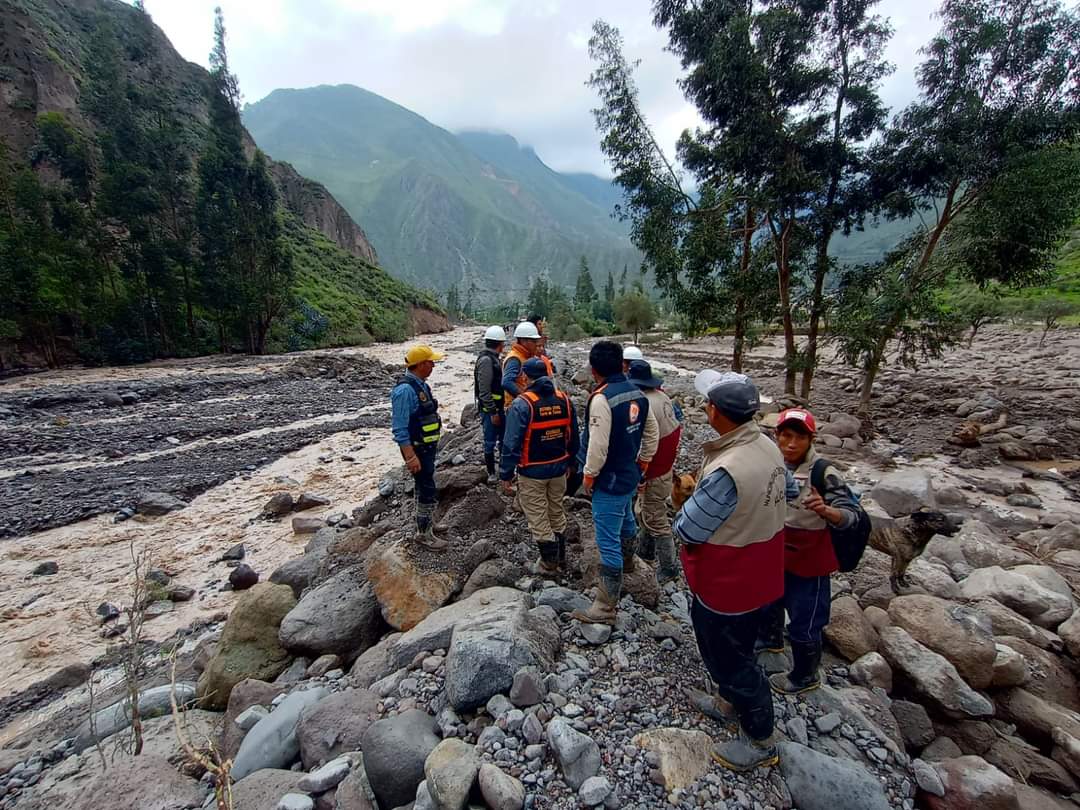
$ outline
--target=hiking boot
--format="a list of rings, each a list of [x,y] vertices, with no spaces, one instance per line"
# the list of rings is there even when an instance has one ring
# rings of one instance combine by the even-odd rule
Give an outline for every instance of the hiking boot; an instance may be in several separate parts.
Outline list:
[[[653,541],[659,563],[656,572],[658,584],[662,586],[679,578],[680,574],[680,568],[676,559],[673,535],[669,534],[655,537],[647,536]]]
[[[600,573],[600,581],[597,586],[593,602],[587,610],[577,610],[572,613],[571,617],[585,623],[614,625],[616,617],[616,608],[621,591],[622,571],[605,566],[601,566]]]
[[[737,732],[739,725],[738,718],[734,708],[729,702],[717,695],[712,695],[700,690],[688,687],[684,691],[692,706],[706,716],[718,721],[731,732]]]
[[[558,558],[559,550],[558,540],[550,541],[538,542],[539,557],[535,562],[533,566],[533,572],[539,575],[552,577],[559,573],[559,562]]]
[[[634,571],[636,567],[635,557],[637,548],[637,535],[621,538],[621,544],[623,563],[623,571],[629,573]]]
[[[488,485],[493,485],[497,484],[499,479],[497,474],[494,453],[485,453],[484,457],[486,470],[487,470],[487,477],[486,481]]]
[[[821,642],[796,642],[792,641],[792,655],[793,665],[790,672],[781,672],[769,676],[770,685],[774,692],[785,695],[796,695],[816,689],[820,686],[819,670],[822,652]]]
[[[747,736],[743,731],[736,738],[713,746],[710,753],[713,760],[727,769],[736,772],[745,772],[755,768],[775,765],[779,762],[778,753],[772,735],[763,740],[754,740]]]
[[[449,542],[445,539],[436,535],[432,527],[429,524],[425,529],[417,531],[414,540],[417,544],[431,551],[441,552],[446,550],[449,546]]]

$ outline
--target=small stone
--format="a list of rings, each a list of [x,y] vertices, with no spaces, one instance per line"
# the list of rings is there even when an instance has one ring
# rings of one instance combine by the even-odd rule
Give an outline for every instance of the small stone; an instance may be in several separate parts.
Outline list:
[[[466,463],[467,459],[464,455],[459,453],[452,458],[451,463],[454,466],[460,466]]]
[[[174,609],[174,605],[171,601],[165,600],[158,600],[150,603],[143,611],[143,620],[147,621],[168,614]]]
[[[350,773],[350,764],[348,758],[341,757],[327,763],[301,778],[297,784],[297,789],[310,793],[324,793],[337,785]]]
[[[506,696],[501,694],[496,694],[489,699],[485,707],[488,715],[497,720],[515,707]]]
[[[796,716],[786,722],[788,733],[791,740],[802,745],[808,745],[808,729],[806,721],[804,718]]]
[[[521,782],[509,775],[493,764],[485,763],[480,767],[479,776],[479,787],[484,800],[491,810],[522,810],[525,800],[525,790]]]
[[[579,705],[572,703],[567,703],[562,709],[562,713],[567,717],[573,719],[579,717],[585,713],[585,710]]]
[[[232,570],[229,575],[229,581],[234,590],[245,590],[254,586],[259,582],[259,575],[256,571],[246,564],[241,563]]]
[[[44,576],[57,574],[59,570],[59,566],[57,562],[53,561],[48,561],[38,565],[32,570],[31,575],[36,576]]]
[[[821,734],[830,734],[840,726],[842,722],[840,715],[834,712],[830,712],[818,718],[814,721],[816,727]]]
[[[526,708],[541,703],[546,695],[547,691],[540,673],[536,668],[526,667],[518,671],[515,675],[509,695],[510,701],[519,708]]]
[[[189,601],[195,596],[195,590],[189,586],[179,585],[171,585],[167,591],[167,595],[170,601],[175,602],[184,602]]]
[[[584,806],[591,807],[603,803],[605,798],[611,793],[612,789],[611,785],[607,778],[602,776],[594,776],[586,779],[582,784],[578,791],[578,795],[579,799]]]
[[[276,806],[276,810],[313,810],[315,805],[311,797],[303,794],[295,793],[286,793],[278,802]]]
[[[292,495],[287,492],[281,492],[273,495],[266,504],[262,508],[261,514],[269,518],[282,516],[292,511],[294,506],[294,501]]]
[[[611,635],[612,627],[605,624],[590,624],[586,623],[579,625],[579,632],[587,643],[593,645],[599,645],[607,642]]]
[[[220,559],[222,561],[238,561],[244,559],[246,552],[245,545],[242,543],[237,543],[223,553]]]
[[[314,534],[325,525],[324,521],[318,518],[302,517],[293,517],[291,526],[294,534]]]
[[[119,607],[111,603],[103,602],[97,607],[96,611],[97,615],[101,617],[101,622],[104,623],[118,618],[121,614]]]
[[[526,716],[522,726],[522,735],[526,741],[531,745],[535,745],[541,741],[543,734],[543,725],[536,715],[532,713]]]
[[[242,731],[247,732],[264,717],[268,716],[269,712],[265,707],[259,705],[252,705],[239,714],[235,719],[234,722]]]
[[[912,763],[912,769],[919,788],[925,792],[938,797],[943,797],[945,794],[945,789],[940,776],[934,768],[928,763],[921,759],[915,759]]]

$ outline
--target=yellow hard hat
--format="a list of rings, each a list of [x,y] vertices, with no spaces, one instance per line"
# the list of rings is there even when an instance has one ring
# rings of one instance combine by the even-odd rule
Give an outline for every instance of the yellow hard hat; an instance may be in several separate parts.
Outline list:
[[[425,345],[420,345],[410,348],[405,356],[405,365],[409,368],[426,361],[438,362],[445,359],[445,354],[436,350],[429,346]]]

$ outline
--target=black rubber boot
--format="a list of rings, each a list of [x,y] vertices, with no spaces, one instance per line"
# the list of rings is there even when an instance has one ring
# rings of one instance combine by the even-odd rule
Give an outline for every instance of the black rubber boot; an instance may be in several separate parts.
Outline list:
[[[771,675],[769,679],[773,691],[787,695],[800,694],[817,688],[821,685],[819,671],[822,655],[822,642],[791,642],[793,664],[791,672]]]
[[[641,559],[651,563],[656,560],[656,537],[647,531],[642,530],[639,539],[637,554]]]
[[[484,458],[486,468],[488,475],[487,484],[493,484],[497,483],[498,479],[496,472],[496,462],[494,453],[485,453]]]
[[[556,538],[558,550],[557,555],[559,569],[566,570],[566,559],[567,543],[565,533],[556,533]]]
[[[713,746],[711,753],[712,759],[725,768],[735,772],[746,772],[758,767],[765,767],[776,765],[779,761],[777,749],[772,736],[762,740],[754,740],[741,730],[736,738]]]
[[[669,582],[677,580],[680,574],[680,568],[676,556],[673,535],[668,534],[657,537],[650,536],[654,543],[659,564],[656,571],[657,581],[661,586]]]
[[[539,554],[539,558],[535,564],[534,569],[535,573],[546,576],[555,576],[558,572],[558,545],[557,541],[543,541],[537,543]]]
[[[638,535],[621,538],[621,546],[623,562],[623,571],[628,572],[634,572],[636,565],[635,559],[638,541]]]
[[[754,648],[755,654],[759,654],[763,652],[782,654],[784,650],[783,632],[784,628],[784,609],[782,600],[778,600],[768,606],[765,612]]]

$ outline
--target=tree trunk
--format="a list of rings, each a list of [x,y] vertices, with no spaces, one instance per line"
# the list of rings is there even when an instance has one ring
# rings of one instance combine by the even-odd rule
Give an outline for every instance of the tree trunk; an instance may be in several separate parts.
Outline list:
[[[887,347],[888,339],[895,330],[895,326],[883,332],[865,364],[858,410],[858,416],[865,416],[869,415],[873,386]]]
[[[813,380],[816,372],[818,339],[820,323],[824,307],[823,296],[823,286],[829,268],[828,247],[830,237],[819,236],[814,273],[814,284],[811,301],[811,307],[800,395],[809,402],[811,395]]]
[[[781,227],[779,234],[774,231],[774,240],[776,251],[780,302],[785,348],[785,394],[795,394],[797,356],[790,294],[791,272],[788,253],[790,238],[791,221],[787,219]]]
[[[739,296],[736,301],[736,309],[734,323],[734,338],[732,360],[732,370],[741,373],[743,370],[743,355],[745,339],[746,327],[745,303],[743,297]]]

